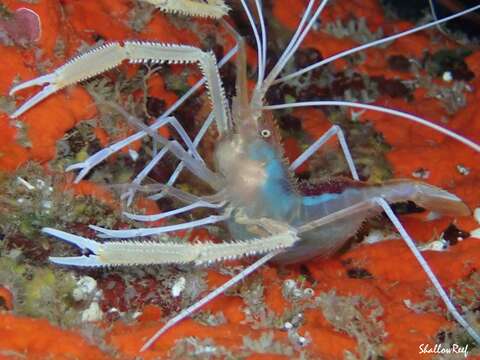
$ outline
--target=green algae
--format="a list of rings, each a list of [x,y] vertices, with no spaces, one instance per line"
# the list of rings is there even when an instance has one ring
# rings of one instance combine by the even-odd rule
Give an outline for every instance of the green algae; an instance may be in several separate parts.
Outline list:
[[[78,324],[79,320],[79,314],[77,309],[73,305],[73,300],[71,295],[76,283],[76,279],[72,274],[55,269],[30,265],[24,263],[22,257],[19,252],[13,252],[13,251],[0,257],[0,273],[1,285],[6,287],[12,292],[14,301],[13,310],[16,315],[27,316],[35,318],[45,318],[54,324],[66,327],[71,327]]]
[[[67,228],[74,224],[88,224],[94,220],[103,226],[112,226],[119,221],[120,214],[113,211],[105,204],[91,196],[77,196],[70,190],[65,190],[66,178],[61,175],[47,173],[42,166],[31,161],[11,174],[0,173],[0,208],[4,211],[0,211],[0,229],[6,237],[4,242],[8,242],[15,237],[21,236],[31,241],[43,238],[39,230],[43,227]]]

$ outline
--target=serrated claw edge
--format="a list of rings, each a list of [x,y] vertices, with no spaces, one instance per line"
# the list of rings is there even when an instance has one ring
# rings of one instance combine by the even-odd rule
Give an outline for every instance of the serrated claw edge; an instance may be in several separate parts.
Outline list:
[[[209,0],[205,3],[193,0],[141,0],[151,4],[160,9],[161,11],[169,13],[195,17],[199,17],[219,19],[227,14],[230,9],[224,2],[223,0]]]

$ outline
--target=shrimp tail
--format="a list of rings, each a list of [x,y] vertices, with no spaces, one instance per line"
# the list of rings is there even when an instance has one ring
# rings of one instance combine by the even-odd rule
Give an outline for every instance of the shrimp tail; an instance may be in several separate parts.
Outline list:
[[[457,196],[447,191],[429,184],[418,181],[414,181],[405,179],[399,179],[397,180],[391,180],[384,183],[376,189],[371,189],[375,192],[380,190],[381,194],[376,194],[381,196],[390,203],[395,203],[399,202],[412,201],[417,205],[428,210],[434,211],[445,215],[456,216],[466,216],[471,215],[471,211],[467,205]]]

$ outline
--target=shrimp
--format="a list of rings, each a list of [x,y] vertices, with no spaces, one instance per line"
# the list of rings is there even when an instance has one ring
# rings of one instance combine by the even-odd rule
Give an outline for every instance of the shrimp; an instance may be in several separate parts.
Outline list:
[[[130,229],[114,230],[91,225],[101,238],[116,239],[136,238],[136,241],[112,240],[101,242],[51,228],[43,228],[43,232],[72,244],[85,251],[86,255],[71,257],[50,257],[51,262],[61,265],[87,267],[125,266],[159,264],[185,264],[206,265],[247,256],[262,257],[223,285],[167,322],[140,350],[145,351],[164,332],[268,261],[284,264],[291,264],[333,255],[357,233],[364,221],[384,212],[393,224],[422,267],[452,315],[479,344],[480,336],[457,310],[411,238],[391,208],[391,204],[413,200],[420,207],[450,216],[466,216],[471,212],[460,198],[444,190],[419,181],[400,179],[374,185],[361,181],[341,128],[335,125],[307,149],[292,164],[286,164],[278,130],[275,124],[273,110],[310,106],[342,106],[379,111],[424,125],[453,138],[479,152],[480,145],[447,129],[411,114],[375,105],[343,101],[317,101],[269,105],[265,100],[267,92],[274,85],[292,79],[335,60],[368,48],[380,45],[421,30],[433,27],[480,8],[476,6],[457,14],[341,52],[281,78],[282,72],[320,16],[328,1],[309,1],[297,28],[286,48],[272,69],[267,72],[267,31],[260,1],[255,1],[255,7],[260,26],[256,26],[253,13],[245,1],[240,1],[250,23],[257,44],[257,77],[254,89],[250,94],[247,85],[246,43],[225,20],[221,22],[236,40],[236,46],[217,64],[214,54],[191,46],[138,41],[110,42],[75,58],[52,73],[20,84],[11,89],[11,94],[30,86],[48,84],[45,88],[13,113],[11,117],[17,117],[50,95],[69,85],[90,78],[123,62],[198,63],[204,77],[189,91],[151,125],[147,126],[115,104],[109,104],[124,115],[126,119],[141,128],[139,132],[94,154],[83,162],[71,166],[66,170],[80,170],[76,180],[80,181],[93,168],[112,154],[136,140],[149,136],[162,147],[132,183],[124,195],[130,203],[142,181],[168,151],[181,161],[166,184],[157,184],[160,193],[152,195],[153,200],[171,196],[186,205],[164,213],[152,215],[124,214],[132,220],[153,222],[204,207],[218,214],[178,224]],[[295,180],[295,170],[311,157],[327,140],[337,136],[350,170],[352,179],[333,179],[329,186],[336,190],[312,194],[302,193]],[[195,139],[191,140],[182,126],[171,114],[205,82],[212,104],[212,111]],[[207,242],[191,244],[153,241],[160,234],[225,222],[233,240],[219,244]],[[174,184],[184,167],[214,190],[214,195],[199,196],[177,189]],[[224,92],[218,69],[235,55],[237,73],[236,94],[231,100],[231,108]],[[196,148],[208,128],[215,121],[219,136],[214,152],[214,170],[200,155]],[[167,123],[176,129],[184,144],[163,137],[156,131]],[[202,4],[202,12],[209,6],[217,6],[211,2]]]

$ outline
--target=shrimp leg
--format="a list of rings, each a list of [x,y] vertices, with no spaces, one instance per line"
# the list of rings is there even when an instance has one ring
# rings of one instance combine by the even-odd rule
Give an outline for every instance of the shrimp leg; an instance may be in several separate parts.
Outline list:
[[[357,171],[350,151],[343,132],[341,128],[337,125],[334,125],[311,145],[296,159],[292,162],[289,168],[290,170],[294,171],[307,160],[323,145],[332,137],[336,135],[339,142],[351,173],[353,180],[359,180],[358,172]]]
[[[160,329],[151,337],[145,343],[140,350],[141,353],[146,350],[162,335],[168,330],[184,319],[192,315],[196,311],[209,302],[245,278],[257,269],[277,255],[282,252],[282,249],[278,249],[265,255],[233,277],[221,286],[212,291],[200,300],[188,307],[184,309],[178,314],[172,318]]]
[[[317,220],[315,220],[302,226],[298,230],[300,235],[303,233],[331,223],[341,218],[348,218],[363,213],[375,213],[379,211],[384,211],[399,233],[417,260],[436,290],[449,311],[457,322],[465,329],[476,342],[480,344],[480,335],[462,316],[458,311],[443,288],[439,281],[426,261],[416,246],[415,243],[400,222],[398,218],[394,213],[389,204],[383,197],[374,197],[371,198]]]
[[[16,118],[26,111],[52,94],[70,85],[90,78],[118,66],[125,60],[134,63],[152,62],[157,63],[197,63],[206,79],[207,87],[211,100],[213,109],[220,134],[226,134],[231,127],[227,103],[219,74],[215,57],[212,52],[206,52],[191,46],[149,42],[127,41],[123,43],[117,42],[108,43],[81,55],[71,60],[51,73],[20,84],[10,90],[10,96],[20,90],[33,86],[46,84],[45,88],[25,103],[10,116]]]

